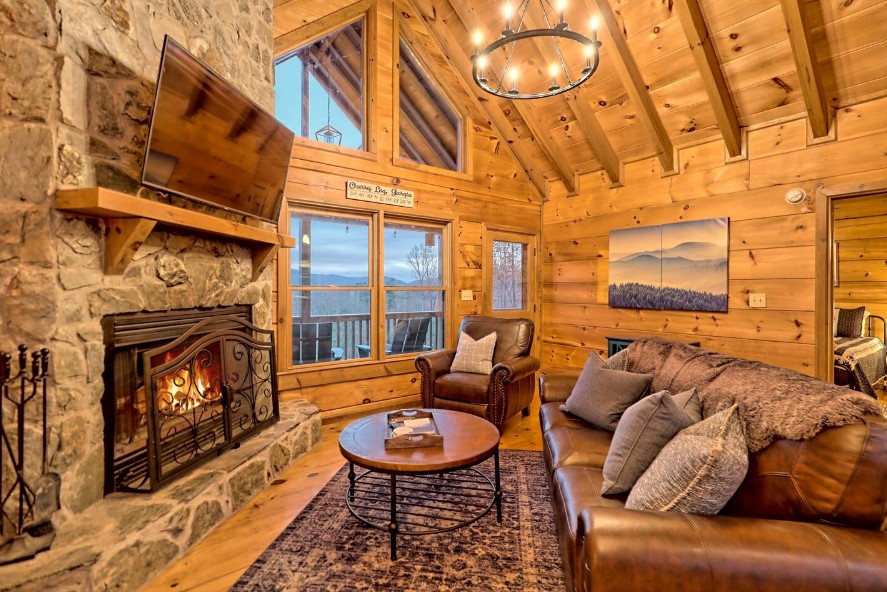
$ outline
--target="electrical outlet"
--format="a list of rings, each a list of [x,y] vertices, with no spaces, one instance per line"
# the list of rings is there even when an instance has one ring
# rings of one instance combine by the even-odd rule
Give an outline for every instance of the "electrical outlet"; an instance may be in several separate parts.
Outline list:
[[[749,307],[756,308],[766,308],[766,294],[762,293],[749,293]]]
[[[473,295],[473,291],[469,289],[465,290],[461,290],[461,300],[464,301],[469,301],[473,300],[474,296]]]

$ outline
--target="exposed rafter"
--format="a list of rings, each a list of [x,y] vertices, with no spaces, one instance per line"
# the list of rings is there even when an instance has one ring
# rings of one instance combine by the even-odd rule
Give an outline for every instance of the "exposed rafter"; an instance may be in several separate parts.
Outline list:
[[[675,0],[675,5],[698,70],[703,82],[728,152],[732,157],[741,156],[741,133],[738,117],[715,50],[697,0]]]
[[[831,114],[824,89],[823,81],[816,55],[806,13],[807,2],[800,0],[781,0],[784,15],[794,58],[799,76],[809,121],[815,138],[827,136],[829,132]]]
[[[437,11],[430,2],[411,0],[401,0],[406,5],[421,18],[427,27],[432,39],[439,45],[439,49],[452,63],[475,107],[489,118],[490,124],[504,141],[503,143],[511,153],[515,160],[527,174],[532,184],[541,196],[546,196],[546,181],[540,170],[532,166],[533,159],[526,151],[508,119],[497,105],[488,100],[482,101],[475,96],[475,91],[468,82],[471,78],[472,64],[464,49],[454,42],[445,22],[437,18]]]
[[[579,126],[610,179],[611,185],[622,186],[622,166],[605,133],[593,112],[589,107],[590,99],[587,98],[587,90],[580,88],[564,95],[571,110],[577,120]]]
[[[637,106],[638,113],[650,136],[661,163],[664,172],[675,172],[675,165],[673,145],[652,100],[613,11],[606,0],[582,0],[590,14],[598,13],[605,26],[607,40],[604,41],[609,56],[631,101]]]
[[[580,87],[575,90],[564,95],[573,114],[576,118],[580,129],[597,157],[601,162],[612,184],[621,185],[621,167],[617,156],[596,117],[589,107],[586,87]],[[541,39],[534,36],[533,41],[545,64],[557,63],[559,59]],[[550,25],[541,21],[541,17],[536,14],[536,5],[532,4],[533,10],[527,12],[524,19],[529,27],[540,29]]]

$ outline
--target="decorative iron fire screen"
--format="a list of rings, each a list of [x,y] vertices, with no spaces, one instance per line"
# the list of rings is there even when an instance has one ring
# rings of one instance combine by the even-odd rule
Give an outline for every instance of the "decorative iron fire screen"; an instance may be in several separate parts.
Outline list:
[[[114,427],[107,430],[106,439],[109,446],[106,492],[154,490],[201,463],[236,445],[241,440],[279,419],[273,333],[259,328],[247,321],[248,309],[241,308],[231,315],[225,310],[165,313],[173,317],[163,320],[153,313],[113,319],[114,346],[109,354],[113,369],[115,394],[106,401],[106,418],[112,415]]]

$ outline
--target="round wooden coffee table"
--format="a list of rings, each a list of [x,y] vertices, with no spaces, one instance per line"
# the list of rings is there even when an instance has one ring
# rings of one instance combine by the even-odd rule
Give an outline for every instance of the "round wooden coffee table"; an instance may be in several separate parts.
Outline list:
[[[396,559],[396,538],[398,534],[418,535],[439,533],[463,527],[483,517],[496,504],[498,523],[502,521],[500,476],[498,451],[500,434],[494,425],[483,418],[462,412],[432,409],[434,419],[443,438],[443,446],[400,449],[385,449],[388,412],[376,414],[357,420],[342,431],[339,438],[339,450],[349,462],[349,486],[345,502],[353,515],[367,525],[390,533],[391,559]],[[475,466],[493,456],[494,460],[494,475],[493,480]],[[355,465],[368,470],[360,474],[355,473]]]

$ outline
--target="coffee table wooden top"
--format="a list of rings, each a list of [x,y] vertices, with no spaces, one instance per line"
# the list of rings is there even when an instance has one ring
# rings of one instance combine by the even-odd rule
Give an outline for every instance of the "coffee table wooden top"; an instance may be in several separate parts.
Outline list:
[[[491,456],[499,445],[499,433],[495,426],[483,418],[466,413],[439,409],[432,409],[434,418],[440,432],[444,438],[444,445],[406,449],[386,449],[384,443],[386,432],[388,411],[359,419],[344,428],[339,437],[339,448],[345,458],[362,467],[382,472],[402,474],[447,471],[474,465]]]

